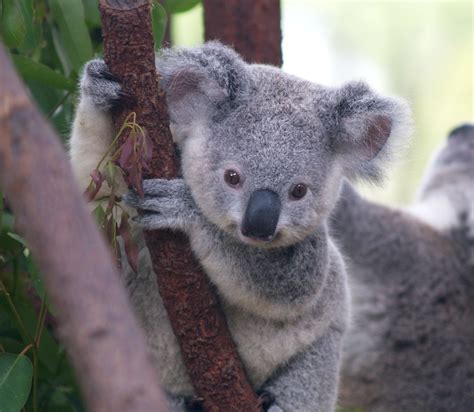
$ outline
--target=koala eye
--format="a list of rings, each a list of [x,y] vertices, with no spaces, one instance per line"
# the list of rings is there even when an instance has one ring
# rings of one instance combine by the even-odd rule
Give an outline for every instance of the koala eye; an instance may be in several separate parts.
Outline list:
[[[301,183],[297,184],[292,188],[292,189],[290,193],[290,197],[295,200],[298,200],[302,198],[306,195],[307,191],[307,187],[305,184]]]
[[[231,169],[227,170],[226,170],[224,174],[224,178],[225,182],[231,186],[237,186],[240,182],[241,181],[240,176],[235,170]]]

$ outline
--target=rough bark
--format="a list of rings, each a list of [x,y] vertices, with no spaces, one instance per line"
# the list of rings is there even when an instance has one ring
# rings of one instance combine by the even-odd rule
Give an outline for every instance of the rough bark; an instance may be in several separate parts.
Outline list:
[[[16,217],[17,228],[25,238],[42,272],[50,300],[57,310],[58,333],[74,366],[89,411],[166,411],[157,378],[143,335],[128,304],[127,297],[111,258],[109,250],[99,233],[87,209],[81,193],[74,180],[67,157],[59,140],[31,102],[28,93],[16,75],[4,48],[0,44],[0,184]]]
[[[249,62],[281,66],[282,60],[281,43],[282,39],[280,22],[281,21],[280,0],[203,0],[204,7],[205,35],[206,40],[213,40],[217,39],[226,44],[230,45]]]
[[[146,232],[146,241],[150,250],[160,292],[175,334],[178,339],[185,364],[194,387],[197,398],[201,400],[205,411],[259,411],[258,400],[247,379],[214,290],[193,256],[186,236],[182,233],[167,231]],[[104,43],[104,57],[109,69],[121,82],[126,93],[132,95],[136,104],[114,115],[116,126],[120,126],[128,113],[134,110],[137,114],[137,122],[146,129],[154,144],[151,177],[173,178],[178,176],[178,164],[170,132],[164,96],[158,89],[148,1],[123,1],[101,0],[100,4],[102,16]]]

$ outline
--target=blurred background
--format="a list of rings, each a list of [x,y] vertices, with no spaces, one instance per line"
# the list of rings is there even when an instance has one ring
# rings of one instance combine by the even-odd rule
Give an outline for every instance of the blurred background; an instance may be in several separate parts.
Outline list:
[[[409,101],[414,115],[414,134],[410,146],[400,159],[389,169],[383,187],[365,186],[361,188],[366,195],[380,202],[392,204],[407,204],[414,199],[422,174],[435,150],[442,144],[448,132],[460,122],[474,121],[473,96],[474,73],[473,60],[474,56],[473,1],[349,1],[282,0],[283,57],[285,71],[324,85],[336,86],[350,80],[364,80],[380,93],[401,96]],[[199,5],[192,10],[172,17],[172,42],[181,45],[195,45],[203,42],[202,9]]]

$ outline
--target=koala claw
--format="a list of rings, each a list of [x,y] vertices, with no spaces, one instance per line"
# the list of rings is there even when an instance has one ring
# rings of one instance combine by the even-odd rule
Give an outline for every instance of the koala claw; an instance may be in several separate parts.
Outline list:
[[[133,220],[146,230],[159,229],[177,229],[186,231],[187,228],[195,222],[198,214],[194,203],[187,187],[182,179],[167,180],[163,179],[150,179],[143,182],[144,195],[142,199],[135,191],[130,191],[123,196],[124,203],[141,210],[140,214]]]
[[[103,110],[109,110],[113,107],[128,104],[133,101],[133,97],[122,91],[121,86],[116,77],[109,71],[107,66],[103,60],[99,59],[95,59],[88,62],[85,67],[82,76],[80,85],[82,94],[91,99],[94,105]]]

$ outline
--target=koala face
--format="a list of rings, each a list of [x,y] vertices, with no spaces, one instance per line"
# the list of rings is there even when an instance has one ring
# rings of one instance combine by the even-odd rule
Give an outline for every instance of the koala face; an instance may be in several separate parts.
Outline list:
[[[360,174],[375,175],[378,169],[371,161],[381,152],[389,136],[396,127],[396,115],[400,110],[401,105],[375,95],[362,83],[350,84],[340,89],[328,89],[284,73],[278,69],[267,66],[246,64],[230,49],[218,43],[208,43],[199,49],[170,50],[157,59],[158,70],[163,77],[162,84],[166,91],[173,134],[181,149],[183,176],[191,189],[194,199],[205,216],[218,227],[245,243],[265,248],[287,246],[303,239],[317,228],[329,214],[337,197],[342,177]]]
[[[303,239],[317,227],[328,214],[336,198],[342,173],[328,142],[324,127],[320,119],[314,115],[316,102],[312,100],[317,87],[299,79],[293,78],[271,68],[256,66],[253,70],[254,87],[252,95],[221,119],[201,125],[200,130],[192,131],[182,144],[183,174],[190,186],[197,203],[211,221],[243,242],[263,247],[272,247],[288,245]]]

